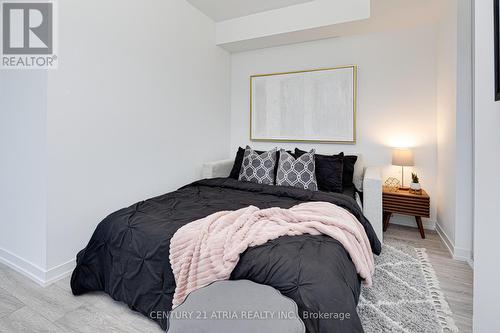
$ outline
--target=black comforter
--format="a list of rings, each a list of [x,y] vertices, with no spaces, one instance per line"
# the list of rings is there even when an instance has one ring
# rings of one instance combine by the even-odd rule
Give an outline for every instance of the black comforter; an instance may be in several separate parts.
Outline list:
[[[104,291],[116,300],[125,302],[132,309],[151,317],[153,313],[162,328],[167,328],[168,318],[157,313],[167,313],[171,308],[175,282],[169,261],[169,245],[172,235],[183,225],[221,210],[233,210],[252,205],[262,208],[275,207],[288,208],[304,201],[324,201],[333,203],[350,211],[363,225],[369,238],[374,254],[380,254],[381,246],[372,228],[353,199],[343,194],[316,192],[286,187],[262,185],[222,178],[198,181],[174,192],[144,201],[118,211],[105,218],[97,227],[88,245],[77,256],[77,264],[71,279],[72,291],[76,296],[91,291]],[[247,279],[262,284],[270,285],[295,301],[309,333],[363,332],[356,308],[360,292],[360,279],[348,254],[339,242],[326,236],[301,235],[280,237],[261,246],[250,248],[243,253],[237,266],[231,275],[231,279]]]

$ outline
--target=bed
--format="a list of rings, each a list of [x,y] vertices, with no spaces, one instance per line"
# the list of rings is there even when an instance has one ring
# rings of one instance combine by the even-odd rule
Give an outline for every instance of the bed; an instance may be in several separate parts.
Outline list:
[[[364,191],[363,210],[354,198],[344,194],[323,192],[243,182],[224,177],[230,167],[227,161],[205,164],[203,171],[204,179],[185,186],[174,192],[140,202],[111,214],[98,225],[89,243],[77,256],[77,265],[70,280],[73,294],[78,295],[93,291],[104,291],[114,299],[126,303],[130,308],[156,320],[163,329],[168,328],[168,313],[171,309],[176,284],[169,262],[169,243],[176,230],[186,224],[221,210],[234,210],[251,205],[261,208],[276,207],[289,208],[299,203],[311,201],[323,201],[333,203],[350,211],[362,224],[368,236],[373,253],[380,254],[381,244],[373,227],[365,216],[369,209],[378,204],[368,191]],[[310,314],[303,320],[308,333],[347,332],[363,332],[356,308],[360,292],[360,279],[353,264],[344,248],[337,240],[324,236],[301,235],[281,237],[268,242],[263,245],[247,249],[242,255],[238,264],[231,275],[232,280],[244,279],[271,286],[297,303],[300,314]],[[372,182],[372,186],[381,186],[377,172],[365,170],[362,177],[364,189]],[[350,314],[348,320],[320,319],[316,315],[334,313]]]

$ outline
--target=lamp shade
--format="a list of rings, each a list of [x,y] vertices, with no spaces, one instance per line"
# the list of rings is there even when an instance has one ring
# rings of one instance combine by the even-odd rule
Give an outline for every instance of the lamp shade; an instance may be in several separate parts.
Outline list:
[[[398,166],[414,166],[414,161],[413,154],[412,150],[408,149],[395,149],[393,150],[392,159],[392,164]]]

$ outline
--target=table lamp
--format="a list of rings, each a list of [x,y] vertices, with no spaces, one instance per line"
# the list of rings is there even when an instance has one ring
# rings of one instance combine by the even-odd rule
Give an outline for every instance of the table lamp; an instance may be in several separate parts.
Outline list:
[[[413,153],[411,149],[401,149],[397,148],[399,149],[394,149],[392,155],[392,164],[396,166],[401,166],[402,170],[402,181],[400,189],[407,189],[409,188],[404,186],[404,167],[407,166],[414,166],[414,162]]]

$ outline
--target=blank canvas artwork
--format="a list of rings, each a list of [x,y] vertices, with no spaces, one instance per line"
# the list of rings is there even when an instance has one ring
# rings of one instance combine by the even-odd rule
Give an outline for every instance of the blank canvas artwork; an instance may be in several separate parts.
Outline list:
[[[260,141],[293,141],[342,142],[355,143],[356,65],[337,68],[275,74],[255,75],[251,77],[251,121],[250,132],[251,140]]]

